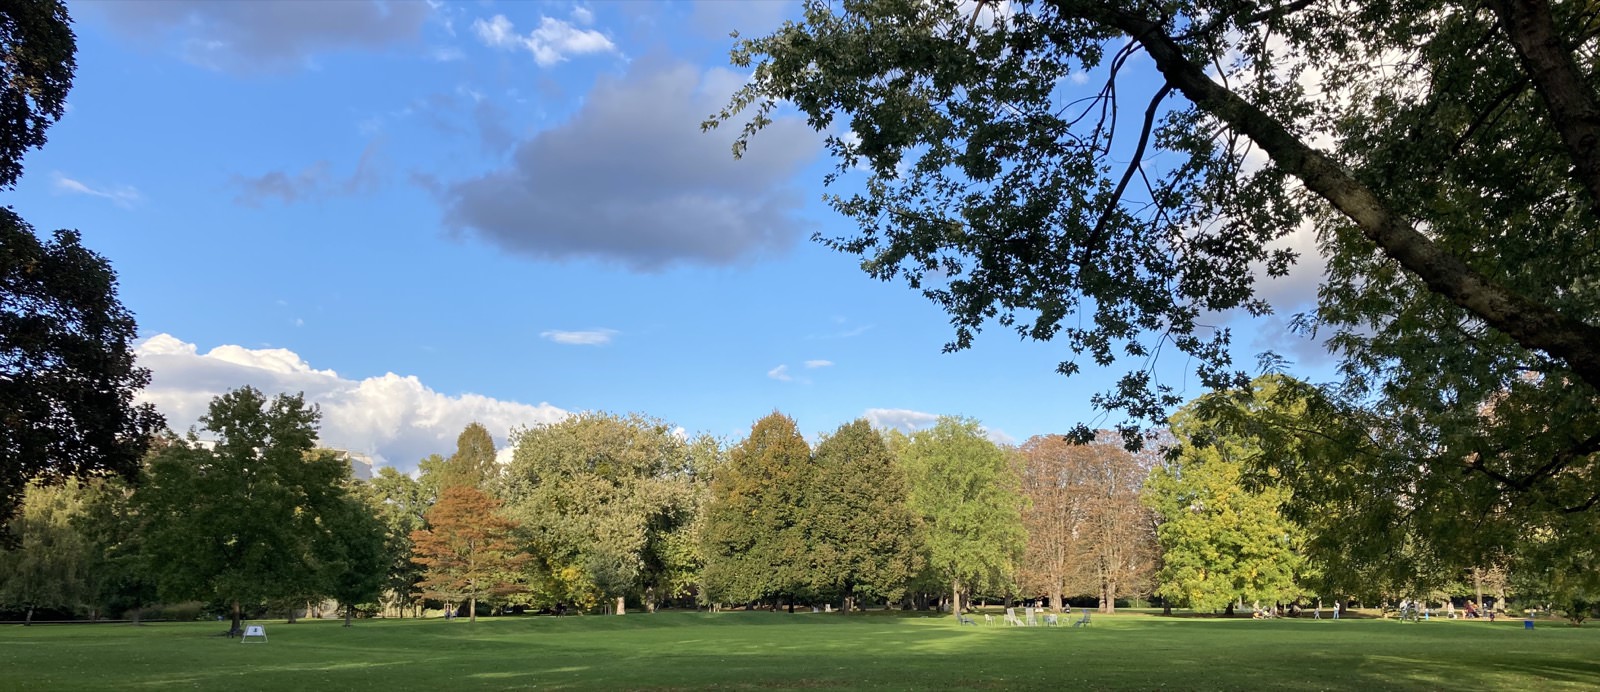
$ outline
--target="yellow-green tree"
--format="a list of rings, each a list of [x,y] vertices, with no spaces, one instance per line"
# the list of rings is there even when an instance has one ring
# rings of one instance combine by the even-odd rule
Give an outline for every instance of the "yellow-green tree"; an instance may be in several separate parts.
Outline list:
[[[1291,494],[1281,486],[1246,482],[1246,460],[1260,452],[1248,439],[1218,434],[1186,409],[1174,417],[1172,430],[1181,448],[1175,459],[1151,470],[1141,500],[1160,517],[1156,533],[1163,556],[1156,593],[1180,606],[1208,612],[1228,608],[1237,600],[1273,602],[1297,595],[1296,576],[1304,561],[1301,551],[1304,529],[1284,517],[1280,510]]]

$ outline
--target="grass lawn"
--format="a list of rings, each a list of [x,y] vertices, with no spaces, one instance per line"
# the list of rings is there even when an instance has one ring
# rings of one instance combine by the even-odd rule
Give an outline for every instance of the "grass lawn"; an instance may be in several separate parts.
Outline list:
[[[878,613],[864,615],[676,612],[650,615],[488,618],[471,625],[464,620],[365,620],[346,630],[337,621],[263,622],[271,642],[246,644],[212,635],[226,627],[218,623],[0,626],[0,688],[69,690],[188,689],[244,690],[683,689],[885,688],[890,689],[1418,689],[1600,689],[1600,627],[1573,628],[1543,619],[1534,631],[1523,631],[1521,621],[1402,623],[1390,620],[1223,620],[1126,614],[1095,618],[1091,628],[1008,628],[997,625],[957,626],[950,618]]]

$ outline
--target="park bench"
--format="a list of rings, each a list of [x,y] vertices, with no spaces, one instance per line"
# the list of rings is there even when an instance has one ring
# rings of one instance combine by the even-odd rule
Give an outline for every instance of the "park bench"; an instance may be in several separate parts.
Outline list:
[[[962,614],[958,614],[958,621],[960,625],[969,625],[976,626],[977,624],[975,620],[967,616]]]
[[[1092,611],[1084,610],[1082,617],[1073,624],[1073,627],[1086,627],[1090,625],[1091,615]]]

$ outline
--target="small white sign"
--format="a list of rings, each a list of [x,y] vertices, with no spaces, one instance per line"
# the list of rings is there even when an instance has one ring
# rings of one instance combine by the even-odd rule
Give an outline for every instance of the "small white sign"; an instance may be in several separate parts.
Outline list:
[[[241,643],[249,641],[251,637],[259,637],[262,643],[267,643],[267,637],[264,631],[264,626],[258,625],[248,625],[242,638]]]

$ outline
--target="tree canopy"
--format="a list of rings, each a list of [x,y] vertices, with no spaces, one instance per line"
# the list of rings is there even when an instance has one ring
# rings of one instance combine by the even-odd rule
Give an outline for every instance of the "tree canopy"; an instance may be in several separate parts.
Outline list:
[[[75,71],[76,41],[65,4],[60,0],[39,0],[32,2],[7,3],[0,10],[0,50],[7,58],[0,62],[0,124],[0,172],[0,188],[13,187],[22,172],[22,158],[28,150],[41,147],[46,141],[45,131],[65,114],[67,95],[72,85]]]
[[[1024,501],[1017,476],[1004,452],[986,437],[978,421],[944,416],[932,428],[916,432],[897,449],[909,483],[908,506],[921,519],[928,571],[951,590],[952,612],[959,613],[970,593],[981,591],[1012,591],[1026,538],[1021,517]]]
[[[0,208],[0,522],[13,514],[27,482],[57,482],[64,478],[111,474],[134,478],[153,433],[165,424],[151,404],[133,404],[134,393],[148,383],[149,371],[137,366],[131,347],[138,333],[133,317],[117,300],[115,273],[104,258],[82,246],[77,232],[58,230],[50,241],[41,242],[30,226],[8,208]],[[10,535],[0,527],[0,544]]]
[[[739,154],[778,108],[797,108],[826,139],[839,167],[830,182],[870,170],[866,182],[831,198],[860,232],[823,241],[856,256],[874,277],[903,279],[948,311],[956,332],[948,348],[967,348],[976,332],[993,321],[1033,339],[1062,340],[1073,355],[1059,369],[1073,374],[1084,357],[1100,365],[1175,350],[1190,358],[1207,386],[1246,389],[1248,377],[1231,363],[1229,331],[1204,325],[1218,311],[1267,312],[1259,280],[1288,273],[1293,257],[1289,234],[1314,231],[1325,271],[1316,309],[1294,321],[1341,357],[1343,380],[1326,394],[1373,415],[1365,419],[1400,457],[1416,459],[1420,483],[1492,502],[1539,505],[1558,515],[1600,507],[1593,479],[1600,466],[1600,276],[1600,128],[1594,5],[1584,2],[1396,0],[1357,3],[1191,0],[1172,2],[846,0],[807,3],[804,20],[737,43],[732,58],[754,76],[706,126],[747,118],[734,150]],[[1181,397],[1144,366],[1095,401],[1157,425]],[[1084,73],[1105,79],[1097,89],[1073,87]],[[1451,503],[1429,504],[1426,513],[1455,511]]]
[[[198,599],[229,604],[236,629],[243,606],[270,601],[300,600],[329,594],[322,523],[337,519],[347,496],[342,481],[350,476],[347,464],[333,454],[316,452],[316,424],[321,413],[298,395],[277,395],[271,400],[249,386],[215,397],[200,423],[218,438],[210,448],[196,440],[171,440],[151,456],[147,480],[135,495],[136,508],[147,523],[145,551],[162,596],[169,599]]]

